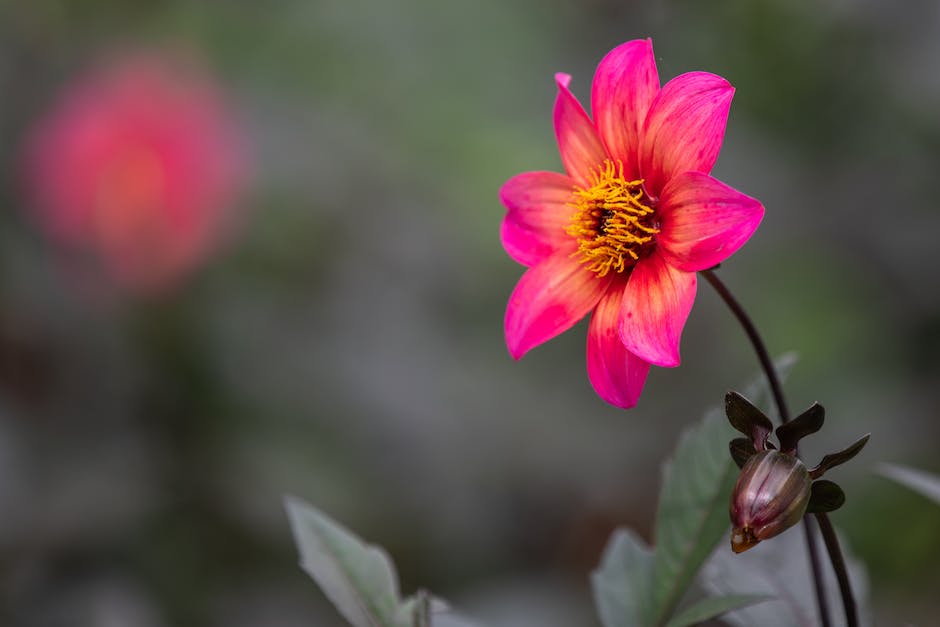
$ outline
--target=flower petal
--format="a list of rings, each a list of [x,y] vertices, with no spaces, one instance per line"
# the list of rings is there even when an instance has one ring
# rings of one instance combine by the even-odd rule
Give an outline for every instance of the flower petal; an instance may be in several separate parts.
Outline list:
[[[516,286],[509,300],[505,317],[505,335],[509,352],[515,359],[519,359],[532,348],[552,338],[573,326],[596,305],[608,286],[612,277],[599,278],[596,274],[564,253],[558,253],[526,271]]]
[[[720,151],[734,89],[723,77],[704,72],[691,72],[676,77],[665,85],[652,103],[640,137],[639,160],[640,171],[646,182],[646,189],[657,197],[664,185],[674,176],[687,171],[710,172]]]
[[[573,181],[567,176],[552,172],[526,172],[513,177],[503,185],[499,192],[501,200],[508,210],[501,227],[501,240],[506,251],[516,261],[526,266],[533,266],[561,248],[574,245],[574,239],[564,231],[572,219],[573,209],[567,204],[572,201]]]
[[[615,48],[602,59],[595,73],[592,88],[592,107],[597,130],[610,156],[622,163],[629,177],[636,178],[639,172],[637,161],[637,151],[640,131],[652,102],[660,88],[660,84],[650,39],[629,41]]]
[[[628,351],[621,340],[619,330],[619,319],[626,281],[617,281],[612,284],[595,309],[589,325],[587,344],[587,366],[589,379],[596,393],[607,402],[620,408],[631,408],[637,403],[651,365]]]
[[[692,307],[696,291],[696,273],[679,270],[667,264],[660,254],[655,253],[639,261],[633,269],[624,295],[620,320],[621,337],[628,351],[651,364],[666,367],[674,367],[680,364],[679,345],[681,333]]]
[[[660,202],[661,232],[656,236],[659,249],[667,263],[681,270],[692,272],[706,269],[721,263],[739,249],[751,236],[761,221],[765,210],[760,202],[703,173],[687,172],[670,179],[663,190]]]
[[[589,186],[591,172],[599,167],[607,157],[605,150],[594,126],[581,105],[568,89],[571,78],[568,74],[558,73],[555,77],[559,89],[554,108],[554,125],[560,153],[566,172],[580,185]]]

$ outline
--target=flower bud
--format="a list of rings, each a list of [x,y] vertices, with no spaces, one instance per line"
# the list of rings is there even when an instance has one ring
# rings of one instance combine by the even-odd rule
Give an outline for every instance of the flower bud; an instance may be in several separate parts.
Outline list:
[[[742,552],[762,541],[777,535],[798,522],[805,513],[811,494],[811,480],[805,465],[795,457],[772,449],[754,454],[743,467],[731,497],[730,515],[732,524],[731,540],[732,550],[736,553]]]

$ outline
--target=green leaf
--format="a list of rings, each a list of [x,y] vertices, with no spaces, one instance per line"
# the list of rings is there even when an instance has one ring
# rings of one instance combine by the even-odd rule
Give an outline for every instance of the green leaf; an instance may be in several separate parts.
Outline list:
[[[614,533],[605,549],[599,568],[592,573],[591,581],[596,606],[604,627],[645,627],[650,590],[653,555],[651,549],[631,530],[620,529]]]
[[[940,476],[935,475],[922,471],[898,465],[884,463],[879,466],[878,473],[940,504]]]
[[[770,600],[774,598],[766,595],[727,595],[729,596],[711,597],[702,600],[687,608],[670,620],[666,627],[689,627],[720,616],[730,611]]]
[[[404,600],[399,606],[396,616],[398,623],[411,625],[413,627],[431,627],[431,616],[433,612],[442,610],[446,611],[446,604],[439,602],[441,606],[440,610],[436,607],[432,608],[436,601],[426,590],[419,590],[416,594]]]
[[[340,613],[354,627],[474,627],[473,623],[451,612],[447,603],[422,590],[404,600],[400,598],[398,578],[392,562],[382,548],[368,544],[317,509],[299,499],[287,496],[284,501],[295,541],[299,549],[301,567],[313,578]]]
[[[666,624],[697,572],[716,544],[727,532],[729,524],[728,503],[739,470],[729,455],[727,441],[729,432],[723,408],[716,408],[708,413],[702,422],[683,433],[672,459],[664,465],[663,481],[655,526],[656,547],[653,568],[653,586],[649,612],[644,616],[646,625],[662,625]],[[758,404],[769,399],[769,388],[763,376],[746,388],[746,396],[755,399]],[[783,356],[776,365],[779,376],[783,379],[795,361],[792,356]]]
[[[285,505],[295,540],[299,550],[301,567],[313,578],[340,613],[354,627],[412,627],[411,616],[403,616],[397,575],[384,549],[366,543],[315,508],[294,497],[285,497]]]
[[[447,602],[432,596],[427,590],[419,590],[416,594],[404,600],[400,606],[397,615],[399,623],[411,627],[475,627],[473,623],[469,622],[461,616],[452,612]]]
[[[701,424],[683,433],[672,460],[666,464],[655,526],[656,548],[653,569],[653,588],[647,625],[662,625],[666,623],[698,569],[728,527],[728,501],[738,470],[727,451],[728,427],[721,410],[710,412]]]
[[[772,596],[772,600],[726,613],[720,620],[735,627],[817,627],[821,624],[817,615],[815,593],[802,529],[793,527],[780,535],[765,541],[743,553],[735,554],[728,547],[719,547],[703,567],[698,582],[710,595],[745,594]],[[844,537],[839,537],[857,605],[861,625],[871,625],[871,613],[867,603],[868,593],[867,579],[863,566],[853,557]],[[823,584],[830,614],[836,624],[844,624],[840,615],[842,606],[838,583],[831,567],[827,563],[823,568]]]
[[[657,546],[654,552],[630,530],[618,530],[607,546],[600,566],[591,576],[596,606],[604,627],[655,627],[667,624],[693,578],[713,547],[729,528],[728,511],[729,496],[738,470],[728,453],[727,440],[730,429],[726,422],[723,406],[710,411],[703,421],[683,434],[672,461],[665,464],[656,525]],[[747,387],[746,394],[765,404],[769,398],[768,387],[763,378]],[[782,379],[796,360],[791,354],[778,359],[776,367]]]

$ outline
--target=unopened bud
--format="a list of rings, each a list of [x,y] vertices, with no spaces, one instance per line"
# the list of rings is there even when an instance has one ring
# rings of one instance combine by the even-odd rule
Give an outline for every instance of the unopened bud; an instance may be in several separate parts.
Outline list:
[[[751,548],[759,542],[775,536],[797,523],[805,513],[811,494],[811,479],[805,465],[796,457],[774,450],[767,450],[752,455],[743,467],[731,497],[730,515],[732,524],[731,543],[733,552],[739,553]]]

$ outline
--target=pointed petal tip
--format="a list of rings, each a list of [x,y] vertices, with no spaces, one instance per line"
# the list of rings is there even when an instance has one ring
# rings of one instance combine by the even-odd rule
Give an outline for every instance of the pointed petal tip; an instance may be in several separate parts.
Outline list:
[[[640,142],[640,131],[652,102],[659,90],[660,86],[651,40],[636,39],[621,44],[606,54],[597,66],[591,86],[591,103],[596,127],[610,157],[621,162],[624,168],[633,176],[639,174],[637,159],[637,147]]]
[[[638,401],[638,398],[634,399],[625,399],[619,396],[614,396],[606,395],[594,388],[595,392],[606,403],[618,409],[626,410],[633,409],[636,405]]]
[[[509,354],[514,361],[520,361],[524,355],[526,351],[520,351],[520,347],[511,345],[507,343],[507,347]],[[508,343],[508,337],[507,340]]]
[[[518,282],[509,299],[504,319],[504,330],[507,346],[511,354],[517,359],[533,348],[553,338],[572,327],[595,307],[609,284],[609,280],[601,279],[565,254],[561,253],[552,256],[527,270]]]
[[[633,335],[628,335],[627,327],[627,323],[620,326],[620,336],[626,348],[629,352],[638,356],[645,361],[654,366],[665,368],[673,368],[678,367],[681,363],[681,358],[677,344],[674,348],[669,346],[652,344],[647,341],[640,341]]]
[[[581,104],[568,88],[572,76],[564,73],[559,73],[555,76],[558,87],[558,91],[553,110],[553,119],[560,155],[567,174],[579,184],[584,185],[590,180],[592,171],[605,161],[607,154],[594,123],[588,116]]]
[[[727,97],[732,97],[736,89],[727,79],[720,75],[711,72],[703,71],[691,71],[682,74],[676,77],[695,85],[698,87],[698,91],[704,91],[713,90],[721,92],[727,92]]]
[[[588,342],[588,375],[589,381],[596,394],[607,403],[620,409],[630,409],[636,406],[641,395],[651,365],[630,353],[614,333],[605,338],[597,337],[601,330],[596,329],[592,319]]]
[[[511,325],[514,324],[510,319],[510,315],[509,308],[507,308],[504,324],[504,336],[507,350],[513,361],[520,361],[525,354],[535,346],[527,346],[523,344],[523,335],[511,332]]]
[[[589,323],[586,354],[588,378],[595,392],[608,404],[623,409],[629,409],[636,405],[642,392],[651,365],[627,351],[619,336],[619,316],[626,282],[613,282],[595,308]]]
[[[515,321],[511,317],[511,306],[507,308],[504,320],[504,336],[508,353],[514,361],[518,361],[533,347],[526,347],[523,343],[524,336],[514,330]]]
[[[710,172],[718,156],[723,139],[734,89],[725,78],[706,72],[689,72],[677,76],[664,85],[652,103],[642,129],[639,153],[639,167],[648,187],[657,195],[671,178],[684,172]]]
[[[743,246],[758,228],[765,213],[763,204],[705,173],[690,171],[679,174],[669,181],[662,192],[661,201],[662,228],[658,239],[662,253],[670,264],[683,271],[694,272],[712,267],[723,262]]]

